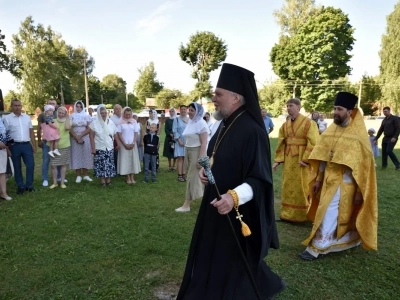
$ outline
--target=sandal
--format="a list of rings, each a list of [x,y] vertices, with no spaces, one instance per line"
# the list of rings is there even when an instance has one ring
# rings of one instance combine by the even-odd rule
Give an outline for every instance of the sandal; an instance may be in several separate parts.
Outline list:
[[[179,174],[177,180],[180,182],[184,182],[185,180],[182,175]]]

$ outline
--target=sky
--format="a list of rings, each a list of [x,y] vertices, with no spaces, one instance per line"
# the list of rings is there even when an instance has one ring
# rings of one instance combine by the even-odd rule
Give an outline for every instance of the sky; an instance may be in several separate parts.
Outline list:
[[[228,46],[227,62],[241,66],[254,72],[258,87],[277,78],[273,72],[269,59],[270,50],[279,39],[279,29],[272,12],[282,7],[284,0],[205,0],[201,1],[189,0],[153,0],[149,1],[137,0],[90,1],[86,0],[43,0],[39,1],[25,0],[0,0],[0,29],[6,37],[5,41],[8,49],[12,51],[11,36],[17,33],[21,23],[27,16],[31,15],[36,25],[40,23],[62,34],[63,39],[73,47],[83,46],[95,60],[95,68],[93,74],[100,79],[109,74],[117,74],[127,82],[127,90],[133,92],[133,86],[139,75],[138,70],[150,62],[154,62],[158,80],[164,83],[164,87],[188,92],[193,89],[196,81],[190,77],[191,67],[179,58],[179,45],[188,43],[190,36],[199,31],[210,31],[225,41]],[[355,29],[354,36],[356,40],[352,52],[353,56],[349,64],[352,68],[351,81],[357,82],[363,74],[374,75],[379,74],[379,53],[382,35],[386,29],[386,16],[392,12],[398,0],[316,0],[317,4],[339,8],[349,16],[350,23]],[[5,96],[10,89],[17,90],[17,85],[11,75],[5,71],[0,73],[0,86]],[[215,86],[219,73],[219,69],[211,72],[211,83]]]

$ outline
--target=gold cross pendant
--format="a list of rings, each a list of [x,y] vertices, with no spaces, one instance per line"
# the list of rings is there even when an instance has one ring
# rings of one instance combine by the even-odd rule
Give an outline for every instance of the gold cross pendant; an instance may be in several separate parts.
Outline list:
[[[330,159],[332,160],[334,154],[333,150],[331,150],[329,156]]]

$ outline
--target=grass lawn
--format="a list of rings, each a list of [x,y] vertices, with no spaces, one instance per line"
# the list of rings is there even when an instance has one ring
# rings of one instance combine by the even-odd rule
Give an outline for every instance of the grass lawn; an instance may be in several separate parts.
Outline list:
[[[168,173],[166,160],[161,160],[161,171],[158,175],[158,184],[142,183],[143,174],[136,175],[136,186],[128,186],[123,176],[114,179],[111,187],[101,188],[98,180],[76,184],[74,172],[69,171],[67,177],[69,181],[67,189],[58,188],[50,190],[41,186],[40,170],[41,166],[41,152],[36,157],[35,192],[19,196],[15,194],[16,186],[13,178],[8,183],[8,189],[13,201],[0,201],[0,299],[157,299],[155,292],[176,293],[182,276],[192,232],[200,201],[193,202],[191,213],[178,214],[173,210],[183,203],[186,184],[176,181],[176,173]],[[305,249],[300,242],[307,237],[312,224],[300,225],[278,223],[281,246],[280,250],[271,250],[266,262],[288,283],[287,288],[277,299],[400,299],[400,202],[398,188],[400,174],[391,167],[385,171],[377,170],[379,198],[379,215],[378,252],[367,252],[360,247],[336,254],[331,254],[320,260],[306,263],[296,256]],[[280,197],[281,173],[274,174],[276,199]],[[279,215],[279,201],[276,202],[276,214]],[[277,139],[271,139],[274,151]]]

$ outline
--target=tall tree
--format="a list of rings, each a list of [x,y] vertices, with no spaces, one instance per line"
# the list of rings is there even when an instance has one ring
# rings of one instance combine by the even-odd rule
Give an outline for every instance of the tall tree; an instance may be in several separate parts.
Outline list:
[[[211,32],[195,32],[197,33],[191,36],[185,47],[182,43],[179,49],[179,54],[182,60],[187,63],[192,67],[192,78],[197,79],[197,82],[195,88],[200,98],[205,97],[211,97],[211,84],[209,80],[211,71],[216,70],[227,57],[227,46],[224,41]]]
[[[349,22],[348,16],[339,9],[331,7],[322,7],[303,24],[298,29],[297,33],[291,37],[284,36],[280,38],[280,43],[275,45],[271,50],[270,57],[274,72],[282,79],[292,82],[291,89],[298,98],[298,86],[303,86],[300,90],[302,99],[306,96],[309,104],[307,109],[314,109],[326,100],[335,97],[332,94],[335,90],[331,88],[333,81],[338,80],[350,74],[351,68],[347,65],[351,57],[350,52],[354,43],[353,29]]]
[[[81,97],[84,79],[83,76],[83,63],[85,59],[89,75],[94,66],[94,60],[87,53],[85,49],[81,48],[74,49],[65,42],[60,34],[54,32],[50,26],[46,28],[41,24],[35,25],[32,17],[28,17],[22,22],[18,33],[13,36],[12,42],[14,46],[14,56],[23,64],[17,70],[21,76],[19,80],[22,87],[23,100],[25,104],[34,108],[43,106],[44,102],[50,97],[60,98],[60,93],[62,88],[66,103],[71,103],[75,99]]]
[[[281,9],[274,11],[274,15],[278,24],[281,28],[281,35],[294,36],[298,31],[302,24],[306,23],[313,14],[315,14],[317,7],[315,4],[315,0],[285,0],[285,4],[283,5]]]
[[[387,23],[386,32],[382,37],[381,50],[379,53],[381,61],[380,68],[380,76],[383,83],[382,92],[383,97],[387,103],[394,106],[395,110],[399,110],[400,106],[400,46],[399,48],[400,40],[400,1],[395,6],[393,11],[387,18]]]
[[[360,105],[365,115],[374,115],[378,113],[379,108],[384,107],[380,104],[382,104],[382,96],[381,85],[379,76],[369,76],[365,74],[362,77],[360,81],[361,83],[361,94]],[[353,85],[353,91],[357,94],[360,88],[360,83],[358,83]]]
[[[21,63],[11,55],[7,50],[6,46],[3,41],[5,37],[6,36],[1,33],[1,28],[0,30],[0,72],[2,72],[5,70],[10,72],[13,76],[18,77],[19,77],[19,73],[17,71],[18,67]]]
[[[285,107],[285,103],[291,96],[286,87],[284,81],[280,80],[276,80],[270,84],[266,84],[258,91],[259,97],[260,106],[267,109],[269,113],[276,117],[282,114],[282,108]]]
[[[116,105],[114,104],[119,104],[125,107],[126,101],[126,92],[127,94],[126,86],[126,82],[119,76],[115,74],[107,74],[102,80],[101,85],[103,92],[103,99],[104,103],[111,104]]]
[[[138,70],[139,74],[139,78],[137,80],[134,85],[134,91],[136,95],[141,106],[144,106],[146,98],[156,97],[154,96],[163,89],[163,83],[157,80],[157,72],[156,74],[154,63],[150,62],[149,64],[139,69]]]

